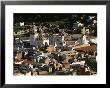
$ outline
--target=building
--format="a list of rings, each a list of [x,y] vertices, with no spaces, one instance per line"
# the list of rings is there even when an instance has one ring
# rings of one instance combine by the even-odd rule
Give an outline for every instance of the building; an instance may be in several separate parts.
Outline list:
[[[70,60],[70,58],[75,56],[76,52],[77,51],[71,50],[73,51],[64,51],[60,52],[60,55],[65,56],[65,58],[69,58]]]
[[[52,52],[56,51],[56,47],[55,49],[53,45],[49,45],[49,47],[47,47],[47,49],[48,53],[52,53]]]
[[[82,30],[81,28],[81,33],[85,35],[86,34],[90,34],[90,29],[85,27],[84,26]]]
[[[35,45],[37,47],[35,48],[42,47],[43,46],[43,42],[41,38],[40,38],[38,33],[34,33],[30,34],[30,45]]]
[[[49,45],[49,38],[43,38],[43,45]]]
[[[82,40],[82,44],[89,44],[89,41],[86,35],[83,35]]]
[[[24,26],[24,22],[20,22],[20,26]]]
[[[49,43],[50,45],[54,45],[56,49],[57,48],[63,48],[64,44],[65,46],[66,44],[64,41],[64,36],[60,36],[59,34],[53,34],[53,35],[49,37]]]

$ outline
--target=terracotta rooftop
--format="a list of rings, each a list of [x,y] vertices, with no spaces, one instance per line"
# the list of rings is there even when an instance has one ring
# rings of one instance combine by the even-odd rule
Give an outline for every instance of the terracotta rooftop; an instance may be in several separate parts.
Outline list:
[[[76,47],[73,49],[80,51],[94,51],[92,52],[97,51],[97,46],[95,45],[90,45],[92,46],[89,45],[85,46],[87,45],[83,46]]]
[[[23,62],[24,64],[28,63],[26,64],[34,64],[34,62],[30,60],[25,59]]]

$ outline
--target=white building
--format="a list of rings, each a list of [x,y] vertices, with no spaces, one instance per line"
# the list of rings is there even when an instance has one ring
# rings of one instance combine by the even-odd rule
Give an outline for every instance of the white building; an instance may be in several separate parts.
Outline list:
[[[35,33],[36,31],[37,33],[37,26],[34,25],[33,28]]]
[[[43,43],[45,46],[46,42],[49,46],[49,38],[43,38]]]
[[[87,36],[85,34],[82,39],[82,43],[85,44],[89,44],[89,40],[87,40]]]
[[[97,38],[93,38],[89,40],[92,41],[90,42],[97,44]]]
[[[24,22],[20,22],[20,26],[24,26]]]

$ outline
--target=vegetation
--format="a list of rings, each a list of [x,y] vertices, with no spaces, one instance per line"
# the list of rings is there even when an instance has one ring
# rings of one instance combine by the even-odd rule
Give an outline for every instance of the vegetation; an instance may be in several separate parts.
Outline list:
[[[97,64],[96,60],[90,59],[91,60],[87,60],[86,63],[89,67],[90,65],[90,67],[92,70],[97,71]]]

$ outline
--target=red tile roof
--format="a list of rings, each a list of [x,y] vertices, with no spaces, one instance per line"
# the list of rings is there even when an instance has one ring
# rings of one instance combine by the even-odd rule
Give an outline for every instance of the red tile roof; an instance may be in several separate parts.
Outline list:
[[[97,46],[95,45],[91,45],[93,46],[87,46],[79,47],[75,48],[75,50],[82,51],[93,51],[93,52],[97,50]]]

